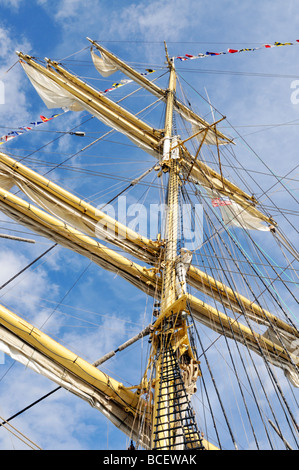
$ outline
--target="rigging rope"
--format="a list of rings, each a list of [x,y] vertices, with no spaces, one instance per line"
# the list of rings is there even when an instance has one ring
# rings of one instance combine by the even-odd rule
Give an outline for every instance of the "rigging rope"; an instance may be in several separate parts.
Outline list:
[[[0,286],[0,290],[7,286],[7,285],[15,279],[29,268],[44,256],[58,245],[56,243],[53,245],[36,258],[30,263],[20,271],[17,273],[11,278]]]
[[[13,426],[10,424],[9,424],[7,420],[4,420],[0,415],[0,421],[1,419],[3,420],[0,426],[2,426],[25,444],[33,450],[42,450],[40,447]],[[8,423],[8,427],[7,425]]]
[[[226,246],[222,237],[220,235],[221,239],[221,244],[220,249],[221,247],[222,246],[224,246],[222,245]],[[215,256],[217,260],[217,252],[214,252],[214,258]],[[292,416],[292,421],[295,422],[293,418]],[[220,272],[222,271],[223,273],[223,271],[222,267]],[[273,324],[272,327],[274,327],[275,328]],[[231,259],[233,260],[232,256]],[[228,234],[230,234],[229,231]],[[213,246],[211,245],[210,245],[211,247]],[[238,264],[237,267],[238,269]],[[250,290],[252,291],[251,288]],[[253,292],[252,293],[254,296]],[[248,326],[250,326],[249,324]],[[249,285],[248,286],[249,288]],[[225,309],[225,306],[224,307]]]
[[[242,389],[241,382],[233,357],[229,343],[227,339],[224,327],[221,320],[221,317],[219,316],[221,326],[226,345],[230,358],[233,369],[242,398],[248,419],[257,448],[259,448],[259,446],[255,433],[246,401],[246,399]],[[235,337],[233,330],[231,330],[232,336],[234,340],[235,345],[239,352],[239,356],[243,365],[243,370],[247,377],[247,370],[245,366],[243,360],[241,352],[240,354],[238,343]],[[252,391],[253,397],[255,398],[255,402],[259,411],[260,416],[262,417],[259,406],[250,381],[248,377],[247,378]],[[207,248],[213,248],[213,258],[211,255],[210,259],[218,259],[218,255],[217,253],[210,243]],[[213,275],[213,270],[217,271],[216,267],[212,268],[209,262],[209,266]],[[230,281],[227,277],[226,281],[231,289]],[[223,293],[217,289],[221,299]],[[219,338],[220,340],[221,335],[212,343],[213,345]],[[226,306],[222,303],[225,313],[226,311]],[[204,356],[207,351],[207,347],[203,352]],[[234,311],[233,306],[230,306],[230,310]],[[246,346],[246,341],[244,338],[244,342]],[[186,199],[188,196],[186,192]],[[242,308],[244,315],[244,309]],[[210,344],[209,348],[212,346]],[[269,441],[271,446],[270,439]],[[211,291],[212,294],[212,288]],[[206,361],[206,355],[205,358]]]

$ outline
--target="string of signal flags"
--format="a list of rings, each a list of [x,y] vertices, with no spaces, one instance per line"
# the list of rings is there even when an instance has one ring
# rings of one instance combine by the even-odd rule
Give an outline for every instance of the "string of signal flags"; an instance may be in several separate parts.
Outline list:
[[[196,55],[186,54],[183,56],[179,56],[175,57],[175,59],[183,61],[191,60],[209,57],[213,56],[217,56],[229,54],[233,54],[245,52],[250,52],[259,50],[264,49],[268,49],[276,47],[290,46],[299,45],[299,38],[294,42],[289,42],[283,43],[279,42],[275,42],[271,44],[266,44],[253,48],[248,48],[236,49],[228,48],[227,51],[216,52],[212,52],[200,53]],[[22,134],[31,130],[36,127],[53,119],[65,113],[55,114],[48,118],[40,115],[41,121],[32,122],[27,126],[22,127],[10,132],[7,134],[0,137],[0,145],[5,143],[14,138]],[[119,87],[127,84],[132,82],[132,80],[122,80],[118,83],[115,83],[109,88],[100,93],[106,94]],[[146,69],[146,72],[142,73],[142,75],[148,75],[156,71],[151,69]]]
[[[259,50],[264,49],[268,49],[276,47],[287,46],[299,45],[299,39],[294,42],[280,43],[282,42],[275,42],[272,44],[264,44],[264,45],[253,48],[232,49],[232,48],[227,49],[227,51],[215,52],[198,53],[197,55],[185,54],[185,56],[178,56],[174,58],[183,61],[209,57],[214,56],[218,56],[222,55],[239,53],[246,52],[250,52]]]

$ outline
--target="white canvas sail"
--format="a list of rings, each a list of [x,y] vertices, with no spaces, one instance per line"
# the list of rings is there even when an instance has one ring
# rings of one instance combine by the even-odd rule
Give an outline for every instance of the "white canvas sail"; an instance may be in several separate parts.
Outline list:
[[[73,96],[50,79],[44,75],[41,74],[36,70],[25,62],[21,61],[21,64],[32,84],[41,98],[49,109],[55,108],[59,108],[66,109],[73,111],[81,111],[85,109],[82,106]]]
[[[43,67],[38,66],[29,58],[30,64],[21,59],[21,64],[34,87],[45,104],[49,108],[60,108],[75,111],[81,111],[86,110],[106,125],[125,135],[136,145],[148,153],[158,158],[159,154],[154,148],[158,143],[160,139],[153,133],[153,128],[144,124],[141,120],[106,98],[103,104],[104,96],[101,101],[101,94],[90,88],[87,91],[84,83],[80,82],[74,86],[74,83],[56,74],[52,73]],[[64,88],[64,86],[68,87],[73,93]],[[25,57],[19,52],[20,57]]]
[[[14,185],[15,184],[14,180],[10,176],[2,174],[0,174],[0,187],[6,190],[10,190]]]
[[[81,378],[46,355],[24,341],[19,337],[4,327],[0,326],[0,350],[13,359],[21,364],[37,373],[46,377],[52,381],[85,401],[94,408],[98,410],[118,428],[127,435],[136,438],[139,434],[139,419],[128,413],[124,407],[112,400],[104,393],[96,387],[88,383]],[[144,433],[141,438],[145,447],[149,448],[149,437]]]
[[[94,53],[94,52],[91,48],[91,56],[95,67],[100,74],[104,77],[108,77],[118,70],[116,66],[106,57],[104,53],[101,53],[101,57]]]
[[[153,262],[156,257],[157,243],[146,238],[120,223],[112,217],[83,200],[64,190],[59,186],[18,162],[4,154],[0,152],[0,187],[7,190],[15,184],[38,206],[89,236],[105,240],[121,248],[140,259],[147,262]]]
[[[181,117],[191,124],[192,132],[194,134],[196,134],[196,139],[200,142],[202,142],[207,145],[227,145],[232,142],[226,138],[222,137],[222,134],[214,130],[213,127],[209,128],[206,135],[204,131],[207,129],[208,123],[203,121],[202,123],[197,120],[195,120],[191,113],[187,109],[183,109],[176,107],[177,112],[179,113]]]
[[[132,231],[115,220],[107,216],[97,209],[62,189],[57,185],[46,179],[4,154],[0,153],[0,179],[7,180],[11,185],[15,184],[36,204],[78,230],[92,237],[96,236],[119,246],[127,252],[148,263],[152,264],[156,258],[155,254],[159,252],[156,244]],[[229,288],[209,277],[192,266],[189,270],[188,282],[194,287],[209,295],[213,295],[220,301],[226,304],[228,308],[234,307],[234,311],[241,311],[238,302],[234,302],[236,293],[232,292],[228,300],[224,294],[219,297],[219,291],[231,292]],[[267,325],[271,324],[257,305],[242,297],[246,314],[255,321]],[[186,272],[191,260],[190,253],[186,251],[187,259],[179,258],[177,265],[179,284],[184,290],[186,282]],[[282,335],[286,331],[283,324],[280,328],[276,325]],[[292,334],[288,336],[293,342],[298,338]],[[215,283],[218,287],[211,291],[211,287]],[[89,252],[82,250],[81,254],[85,255]],[[268,317],[272,318],[271,313],[267,312]],[[206,286],[202,283],[204,278],[206,282]],[[27,218],[23,218],[24,223]]]
[[[146,77],[133,69],[127,64],[95,42],[90,39],[88,40],[98,49],[101,56],[100,58],[91,48],[91,56],[95,67],[102,76],[107,77],[118,70],[120,71],[157,97],[166,99],[167,92],[147,79]],[[213,127],[210,127],[209,123],[193,112],[182,103],[180,101],[176,100],[174,104],[174,108],[180,115],[184,119],[192,125],[194,135],[195,134],[202,130],[202,131],[207,130],[204,141],[205,144],[216,145],[226,145],[233,141],[227,137]],[[204,134],[199,134],[197,138],[200,142]]]
[[[97,57],[92,53],[94,64],[103,76],[109,77],[116,70],[123,72],[167,103],[163,129],[149,128],[130,113],[74,75],[61,67],[60,63],[48,60],[45,68],[27,57],[29,65],[47,78],[41,83],[32,82],[47,105],[76,110],[76,104],[109,126],[121,132],[160,161],[159,176],[168,176],[167,199],[170,216],[161,230],[157,252],[161,255],[157,261],[156,250],[149,252],[154,258],[150,269],[122,256],[93,239],[96,235],[94,214],[88,211],[56,185],[45,187],[41,179],[20,171],[7,164],[0,166],[0,181],[9,188],[11,178],[30,200],[30,204],[0,188],[0,205],[4,213],[33,230],[69,249],[87,257],[101,267],[120,276],[155,299],[154,321],[148,363],[140,382],[128,388],[111,386],[109,377],[101,377],[77,356],[57,354],[60,350],[47,348],[47,343],[41,341],[41,334],[18,318],[12,328],[8,317],[2,316],[0,307],[0,349],[77,394],[97,408],[101,408],[108,418],[125,432],[147,447],[142,435],[138,435],[136,418],[143,420],[140,415],[128,415],[129,408],[124,406],[124,394],[128,392],[149,400],[144,409],[149,413],[152,433],[140,432],[150,438],[149,446],[160,449],[167,444],[165,436],[168,424],[171,438],[176,443],[169,442],[169,449],[184,444],[183,435],[187,438],[199,437],[203,428],[187,428],[188,411],[195,416],[193,409],[180,395],[173,397],[179,381],[174,372],[187,373],[184,382],[188,396],[194,392],[199,370],[198,361],[209,405],[215,389],[227,421],[226,406],[231,407],[230,399],[235,398],[247,433],[250,423],[256,442],[256,417],[259,410],[262,421],[266,421],[279,399],[291,413],[285,416],[297,426],[282,390],[277,402],[270,403],[268,408],[258,408],[270,395],[263,397],[260,392],[269,389],[270,378],[276,392],[280,392],[275,373],[282,374],[271,365],[281,368],[293,386],[299,387],[298,366],[298,333],[275,295],[271,297],[271,307],[266,296],[267,286],[256,278],[250,278],[252,265],[242,271],[242,253],[234,259],[235,252],[226,241],[220,247],[212,225],[207,224],[207,245],[195,260],[205,271],[201,271],[190,264],[192,258],[178,257],[179,235],[185,225],[175,214],[177,199],[183,201],[185,187],[179,187],[188,182],[207,190],[210,213],[228,227],[237,227],[237,235],[242,235],[242,230],[269,231],[273,220],[261,212],[253,190],[248,194],[223,177],[219,158],[219,173],[206,165],[201,150],[203,144],[220,145],[232,142],[215,128],[219,121],[209,124],[176,100],[175,71],[166,49],[169,72],[169,85],[165,90],[152,83],[126,65],[99,48],[101,56]],[[174,139],[177,128],[172,111],[179,113],[193,128],[192,136],[182,140]],[[203,415],[207,417],[207,430],[211,422],[219,423],[219,415],[212,416],[215,410],[214,403],[208,411],[203,400]],[[227,423],[235,449],[239,448],[239,427]],[[204,302],[205,294],[194,298],[186,284],[213,298],[212,306]],[[203,354],[197,352],[192,330],[198,327],[202,328],[198,335]],[[228,381],[234,392],[229,396],[216,386],[219,379],[221,386]],[[119,247],[138,257],[135,243],[129,245],[126,238],[126,245]],[[198,149],[193,157],[184,145],[190,138]],[[217,362],[215,352],[223,344],[227,347],[226,352],[221,348],[221,359]],[[238,268],[237,277],[231,267],[227,260],[233,260]],[[250,292],[251,298],[247,299],[233,289],[238,288],[244,293]],[[167,370],[173,351],[177,362]],[[264,378],[261,368],[262,360],[269,375]],[[170,155],[176,150],[179,157],[175,164]],[[131,411],[139,409],[140,402],[134,400]],[[109,231],[103,238],[113,243],[113,237]],[[166,158],[163,152],[169,139],[175,147],[168,145]],[[208,273],[226,281],[227,285],[211,277]],[[263,305],[268,305],[273,314],[263,309]],[[256,372],[259,382],[255,382],[252,372]],[[253,438],[248,435],[248,443],[252,446]],[[255,384],[259,388],[255,401]],[[172,412],[173,404],[180,408]],[[231,240],[235,237],[227,230]],[[16,338],[8,337],[11,331]],[[292,293],[293,284],[287,291]],[[280,415],[276,421],[281,425]],[[197,370],[188,366],[197,365]],[[163,193],[165,188],[161,177]],[[196,138],[201,142],[196,146]]]
[[[265,222],[252,214],[243,207],[234,201],[230,198],[210,189],[211,188],[205,188],[206,191],[211,201],[213,208],[219,208],[223,222],[225,226],[231,226],[238,227],[244,229],[250,230],[269,231],[270,229],[269,225],[266,225]]]

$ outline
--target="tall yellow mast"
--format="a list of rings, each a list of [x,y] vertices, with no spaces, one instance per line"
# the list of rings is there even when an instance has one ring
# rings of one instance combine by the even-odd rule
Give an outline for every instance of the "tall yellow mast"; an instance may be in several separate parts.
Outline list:
[[[173,111],[174,98],[176,87],[176,75],[173,62],[168,59],[170,71],[169,80],[169,84],[166,107],[165,124],[165,133],[163,151],[163,165],[168,165],[169,169],[167,212],[167,223],[165,237],[166,242],[165,263],[165,272],[163,278],[162,312],[175,301],[175,261],[177,253],[178,210],[178,181],[177,162],[178,150],[172,155],[170,150],[172,141],[172,133]]]
[[[155,324],[155,331],[153,337],[153,345],[156,371],[151,444],[152,449],[171,450],[185,449],[187,447],[201,447],[200,441],[195,422],[190,423],[190,417],[188,413],[190,406],[189,399],[182,376],[182,364],[187,367],[193,359],[187,335],[186,321],[183,314],[186,304],[186,296],[184,292],[177,288],[177,282],[176,267],[178,259],[177,247],[178,243],[178,201],[179,179],[179,148],[175,144],[175,138],[172,132],[173,111],[176,86],[176,75],[173,63],[166,54],[170,71],[166,105],[165,130],[162,165],[167,168],[169,173],[165,238],[165,252],[162,282],[161,309],[160,314]],[[187,362],[183,361],[183,356],[188,357]],[[172,147],[176,147],[175,151],[171,151]]]

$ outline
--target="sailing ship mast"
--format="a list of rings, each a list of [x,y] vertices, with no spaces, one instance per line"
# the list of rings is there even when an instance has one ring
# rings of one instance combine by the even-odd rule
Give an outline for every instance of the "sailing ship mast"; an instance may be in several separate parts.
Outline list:
[[[40,65],[29,56],[18,52],[23,68],[48,107],[66,107],[75,111],[86,110],[103,122],[128,136],[136,145],[157,158],[162,172],[168,174],[167,211],[164,240],[152,240],[138,234],[5,154],[0,152],[0,175],[5,184],[0,190],[0,207],[3,212],[50,239],[91,259],[101,267],[116,273],[155,299],[159,305],[155,319],[144,334],[149,335],[152,347],[150,357],[142,380],[134,392],[97,369],[111,354],[91,365],[60,345],[4,307],[0,307],[1,338],[13,357],[16,350],[34,367],[102,411],[114,424],[145,448],[165,450],[215,448],[203,438],[194,417],[191,399],[196,390],[196,382],[200,375],[199,362],[190,331],[189,319],[195,319],[227,337],[233,337],[241,343],[245,340],[249,348],[261,355],[267,354],[268,361],[282,368],[295,385],[299,385],[297,370],[298,360],[293,345],[299,337],[296,329],[259,305],[193,265],[191,253],[179,246],[179,187],[185,179],[195,181],[208,191],[232,198],[237,216],[242,216],[242,223],[255,224],[265,230],[275,227],[276,222],[259,210],[257,200],[197,158],[204,142],[222,145],[233,142],[217,129],[216,123],[209,124],[176,99],[176,73],[173,60],[166,53],[169,76],[168,88],[164,91],[94,41],[89,40],[102,55],[101,64],[113,70],[117,68],[166,103],[164,129],[153,128],[66,70],[57,62],[46,59],[47,67]],[[269,328],[269,335],[260,335],[229,316],[187,292],[187,283],[225,306]],[[191,138],[201,138],[196,156],[192,156],[186,146],[187,141],[174,134],[173,126],[174,111],[192,123],[194,132]],[[143,266],[95,240],[94,237],[101,238],[148,264],[150,268]],[[34,206],[8,191],[15,184],[42,209]],[[280,341],[281,335],[288,339],[284,343]]]
[[[178,251],[178,200],[180,167],[179,163],[180,155],[177,139],[172,133],[173,112],[176,87],[176,76],[173,62],[166,54],[169,68],[169,83],[167,94],[165,121],[165,132],[163,148],[163,156],[161,165],[169,171],[165,236],[165,253],[162,280],[161,307],[160,313],[154,325],[155,330],[152,340],[154,350],[151,355],[155,357],[155,368],[156,372],[153,411],[152,438],[152,449],[171,450],[193,448],[203,448],[201,441],[183,379],[183,366],[187,369],[196,366],[196,360],[190,344],[187,332],[186,307],[186,296],[184,280],[178,278],[177,266],[179,258]],[[196,381],[196,372],[191,379]]]

